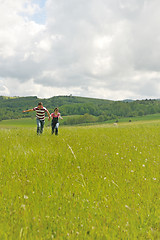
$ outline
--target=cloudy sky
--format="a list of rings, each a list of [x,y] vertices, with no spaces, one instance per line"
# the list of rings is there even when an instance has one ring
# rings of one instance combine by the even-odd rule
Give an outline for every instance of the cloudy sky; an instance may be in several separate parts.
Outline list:
[[[9,96],[36,96],[44,98],[60,95],[70,95],[109,99],[113,100],[132,99],[160,98],[160,0],[13,0],[0,0],[0,95]]]

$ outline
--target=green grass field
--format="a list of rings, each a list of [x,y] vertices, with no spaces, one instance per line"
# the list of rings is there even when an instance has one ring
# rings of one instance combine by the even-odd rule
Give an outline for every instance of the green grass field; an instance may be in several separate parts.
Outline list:
[[[35,118],[31,119],[32,118],[25,118],[21,119],[17,119],[5,120],[0,121],[0,128],[22,128],[35,127],[36,123],[36,122]]]
[[[58,136],[52,135],[50,127],[45,127],[43,135],[37,137],[36,132],[35,119],[29,127],[23,127],[23,124],[18,124],[22,127],[11,128],[6,124],[1,124],[0,133],[1,144],[0,155],[0,240],[13,240],[24,239],[28,240],[73,239],[109,240],[120,239],[160,239],[160,121],[154,121],[121,123],[116,126],[112,124],[106,124],[84,127],[64,127],[60,126]]]

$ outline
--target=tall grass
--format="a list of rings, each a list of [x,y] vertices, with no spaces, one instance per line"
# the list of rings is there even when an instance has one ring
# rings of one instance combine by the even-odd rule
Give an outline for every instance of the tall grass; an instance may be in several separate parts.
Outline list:
[[[29,240],[52,239],[151,239],[160,239],[160,186],[159,182],[160,160],[160,123],[154,121],[153,123],[135,124],[121,124],[117,126],[107,125],[84,127],[60,127],[59,136],[51,135],[51,129],[46,127],[42,136],[36,136],[36,128],[6,129],[0,129],[0,136],[1,141],[0,156],[0,239],[25,239]]]

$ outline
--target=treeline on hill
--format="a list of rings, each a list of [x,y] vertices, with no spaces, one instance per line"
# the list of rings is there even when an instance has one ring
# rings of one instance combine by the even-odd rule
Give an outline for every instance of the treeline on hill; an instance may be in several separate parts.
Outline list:
[[[115,101],[99,99],[89,98],[70,96],[56,96],[51,98],[45,99],[40,99],[35,96],[31,97],[8,97],[0,96],[0,103],[1,107],[0,112],[0,120],[10,119],[14,119],[30,117],[35,118],[35,112],[25,113],[21,112],[26,109],[30,109],[37,106],[38,102],[42,101],[44,106],[48,109],[51,113],[55,107],[59,107],[59,112],[60,110],[62,116],[72,116],[65,119],[62,124],[70,125],[83,123],[96,122],[102,122],[110,120],[115,119],[115,121],[123,117],[127,117],[129,118],[133,117],[146,115],[151,114],[160,113],[160,100],[152,99],[141,100],[131,101]]]

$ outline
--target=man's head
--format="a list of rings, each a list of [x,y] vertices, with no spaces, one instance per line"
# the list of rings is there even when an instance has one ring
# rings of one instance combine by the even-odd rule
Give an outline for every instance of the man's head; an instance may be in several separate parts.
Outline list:
[[[40,109],[43,108],[43,104],[44,103],[40,102],[39,101],[38,106]]]

